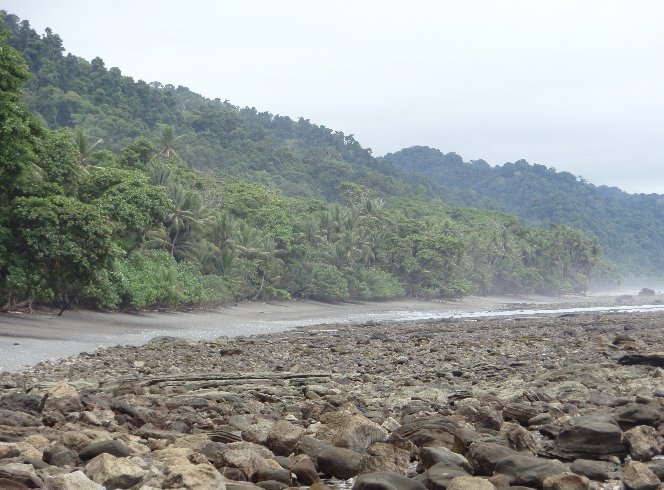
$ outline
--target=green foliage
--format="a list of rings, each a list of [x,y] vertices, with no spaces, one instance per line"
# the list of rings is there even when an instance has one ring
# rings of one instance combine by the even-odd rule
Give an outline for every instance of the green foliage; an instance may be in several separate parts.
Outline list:
[[[326,301],[336,301],[348,299],[349,295],[348,284],[342,272],[332,265],[321,264],[316,267],[310,284],[308,290],[309,297]]]
[[[470,293],[583,292],[593,274],[611,275],[598,243],[567,224],[531,229],[502,213],[451,207],[432,195],[459,202],[462,197],[486,208],[498,209],[496,202],[445,187],[429,176],[404,174],[397,168],[421,165],[422,172],[438,172],[438,155],[416,150],[417,163],[407,163],[407,154],[377,160],[351,136],[317,125],[201,97],[184,88],[132,80],[97,58],[89,62],[64,52],[61,39],[49,30],[41,37],[33,31],[28,23],[2,12],[11,37],[0,39],[0,84],[5,84],[0,97],[0,293],[7,309],[32,300],[69,302],[106,309],[164,307],[246,299],[284,299],[299,297],[336,301],[349,299],[382,300],[404,296],[455,297]],[[465,164],[457,154],[443,156],[451,172],[469,172],[481,181],[489,166],[483,163]],[[24,98],[48,131],[19,104],[21,83],[27,83]],[[25,56],[33,76],[31,81],[19,56],[9,42]]]

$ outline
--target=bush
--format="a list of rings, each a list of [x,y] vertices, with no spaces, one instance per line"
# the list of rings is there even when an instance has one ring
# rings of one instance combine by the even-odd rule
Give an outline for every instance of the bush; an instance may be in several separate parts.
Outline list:
[[[367,286],[368,293],[365,299],[382,300],[392,299],[403,296],[405,293],[403,288],[394,276],[386,272],[376,268],[362,268],[359,273],[360,280]]]
[[[308,293],[311,298],[329,301],[343,300],[349,298],[348,284],[343,274],[334,266],[325,264],[319,266],[315,272],[310,284]]]

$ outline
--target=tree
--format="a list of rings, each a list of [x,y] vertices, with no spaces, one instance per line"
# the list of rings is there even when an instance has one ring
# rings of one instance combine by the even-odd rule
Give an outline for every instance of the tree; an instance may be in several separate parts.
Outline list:
[[[15,200],[12,212],[21,227],[15,229],[16,237],[15,256],[29,258],[29,260],[22,260],[22,265],[43,276],[49,288],[56,292],[62,306],[62,311],[70,307],[69,294],[72,286],[83,286],[92,279],[96,269],[105,267],[110,256],[112,247],[111,235],[112,229],[110,222],[95,206],[85,204],[71,197],[54,195],[46,198],[28,197],[20,197]]]

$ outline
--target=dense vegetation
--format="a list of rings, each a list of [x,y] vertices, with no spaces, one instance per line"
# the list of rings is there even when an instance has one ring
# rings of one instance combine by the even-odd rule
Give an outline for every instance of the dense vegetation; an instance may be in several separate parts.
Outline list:
[[[431,180],[435,185],[431,192],[449,201],[468,206],[502,210],[521,218],[524,223],[534,226],[567,223],[578,227],[599,241],[609,259],[620,266],[624,275],[660,275],[664,267],[664,196],[653,194],[630,195],[614,187],[595,186],[567,172],[560,172],[542,165],[532,165],[522,160],[493,168],[483,161],[464,162],[456,153],[444,154],[438,150],[426,147],[417,146],[386,155],[385,159],[405,172],[418,174]]]
[[[210,101],[185,89],[133,81],[116,68],[106,69],[100,58],[89,62],[63,52],[61,39],[48,29],[45,36],[38,36],[24,20],[2,13],[9,32],[0,40],[0,295],[4,310],[43,301],[68,306],[70,301],[101,308],[194,304],[241,299],[307,297],[326,300],[395,298],[400,296],[453,297],[473,292],[490,293],[584,291],[592,274],[606,270],[598,243],[567,224],[533,229],[502,213],[450,207],[431,197],[418,179],[405,181],[390,163],[373,157],[354,138],[310,123],[236,107],[218,100]]]

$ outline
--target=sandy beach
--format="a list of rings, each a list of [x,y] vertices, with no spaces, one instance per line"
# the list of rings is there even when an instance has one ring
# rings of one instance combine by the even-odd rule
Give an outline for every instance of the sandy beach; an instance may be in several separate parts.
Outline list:
[[[328,303],[312,301],[264,302],[244,302],[207,311],[173,312],[108,313],[85,310],[67,311],[59,318],[56,310],[41,310],[34,313],[21,312],[0,314],[0,371],[15,371],[42,361],[59,359],[75,355],[81,352],[91,352],[101,346],[122,345],[140,345],[157,336],[175,336],[195,340],[208,340],[223,336],[233,337],[284,331],[300,326],[341,323],[363,323],[381,321],[416,320],[452,316],[461,312],[484,312],[522,309],[587,306],[616,306],[615,295],[553,297],[535,296],[471,296],[452,301],[428,301],[413,299],[384,302],[362,302]],[[634,295],[632,304],[643,304],[654,301],[653,297],[642,298]]]

